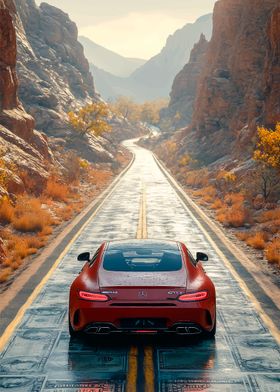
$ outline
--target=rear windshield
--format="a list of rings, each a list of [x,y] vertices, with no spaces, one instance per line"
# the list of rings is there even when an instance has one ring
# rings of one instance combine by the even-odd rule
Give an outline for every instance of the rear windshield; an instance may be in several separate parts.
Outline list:
[[[138,272],[142,271],[147,272],[151,272],[153,271],[158,272],[179,271],[182,267],[182,261],[181,254],[177,246],[166,246],[167,249],[163,249],[162,246],[145,247],[129,246],[117,249],[115,246],[109,248],[105,253],[103,261],[103,268],[108,271],[125,271]]]

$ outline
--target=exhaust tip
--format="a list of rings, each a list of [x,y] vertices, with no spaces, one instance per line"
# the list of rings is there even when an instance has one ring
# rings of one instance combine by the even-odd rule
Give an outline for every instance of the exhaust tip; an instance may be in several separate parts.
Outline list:
[[[188,327],[188,333],[191,334],[200,334],[201,332],[202,331],[198,328],[193,326],[192,327]]]
[[[198,327],[194,326],[181,326],[176,328],[176,333],[180,335],[197,335],[201,333],[201,331]]]
[[[89,327],[86,331],[87,334],[96,334],[98,332],[98,328],[96,327]]]
[[[98,333],[103,334],[109,334],[111,332],[111,328],[109,327],[100,327],[98,331]]]

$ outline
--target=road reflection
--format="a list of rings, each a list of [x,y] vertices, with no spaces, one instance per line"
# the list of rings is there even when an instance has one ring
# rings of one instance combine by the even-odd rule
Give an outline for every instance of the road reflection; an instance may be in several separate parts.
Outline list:
[[[87,387],[90,388],[99,388],[98,391],[105,391],[115,390],[126,384],[126,380],[132,370],[129,367],[129,357],[133,346],[138,348],[137,363],[137,369],[145,376],[146,370],[144,361],[145,349],[152,347],[153,351],[155,382],[155,390],[159,390],[159,374],[164,370],[164,381],[171,380],[175,383],[174,372],[195,371],[196,377],[207,382],[209,381],[209,375],[208,371],[218,367],[217,360],[216,340],[206,340],[199,338],[169,335],[143,336],[100,336],[95,337],[89,336],[81,338],[73,338],[69,341],[68,360],[68,369],[71,373],[71,378],[82,381],[86,384],[89,379],[100,379],[99,383]]]

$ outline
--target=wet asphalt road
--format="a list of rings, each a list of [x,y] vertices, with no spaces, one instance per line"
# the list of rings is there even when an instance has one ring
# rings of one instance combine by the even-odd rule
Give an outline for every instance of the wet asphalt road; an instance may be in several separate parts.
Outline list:
[[[132,142],[127,142],[136,154],[135,162],[97,213],[70,248],[49,280],[27,311],[0,356],[0,391],[33,392],[45,391],[54,392],[156,391],[173,392],[203,391],[212,392],[280,392],[280,349],[267,327],[216,252],[155,162],[151,153],[139,147],[132,146]],[[216,285],[218,320],[216,340],[206,340],[185,338],[171,339],[152,337],[92,340],[69,340],[67,314],[69,286],[81,267],[75,256],[84,251],[94,252],[102,240],[133,238],[138,234],[139,206],[144,189],[146,197],[147,234],[151,238],[179,239],[185,242],[193,253],[200,250],[209,254],[209,261],[204,267]]]

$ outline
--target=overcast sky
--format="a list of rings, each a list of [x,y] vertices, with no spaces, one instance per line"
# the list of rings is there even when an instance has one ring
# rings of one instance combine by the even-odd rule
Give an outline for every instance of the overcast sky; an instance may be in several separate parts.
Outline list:
[[[216,0],[47,0],[46,2],[60,8],[69,14],[71,18],[78,26],[80,35],[86,36],[99,44],[128,57],[137,57],[147,59],[159,52],[164,45],[167,37],[170,34],[187,23],[195,21],[200,16],[212,12],[214,4]],[[43,1],[35,0],[38,4]]]

